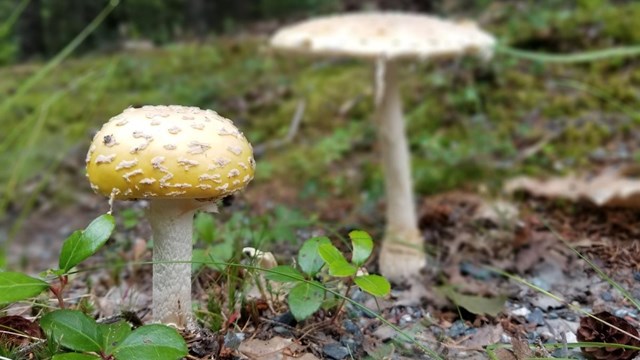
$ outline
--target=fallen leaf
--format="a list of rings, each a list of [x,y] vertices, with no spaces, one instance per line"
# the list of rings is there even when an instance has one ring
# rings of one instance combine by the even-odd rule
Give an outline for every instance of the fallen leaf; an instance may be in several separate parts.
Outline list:
[[[586,200],[598,206],[640,208],[640,179],[637,175],[637,167],[629,167],[622,168],[608,168],[596,176],[582,175],[570,175],[565,177],[549,179],[545,181],[527,177],[518,177],[507,182],[504,187],[509,194],[518,191],[525,191],[536,196],[568,199],[573,201]]]
[[[441,293],[451,300],[455,305],[459,306],[476,315],[485,315],[496,316],[503,310],[504,304],[508,297],[504,295],[497,296],[492,298],[473,295],[467,295],[459,293],[451,286],[441,286],[434,289]]]
[[[303,353],[304,347],[290,339],[288,339],[277,336],[268,340],[251,339],[243,342],[239,345],[238,351],[251,359],[258,360],[286,360],[288,359],[317,360],[317,357],[310,353]]]

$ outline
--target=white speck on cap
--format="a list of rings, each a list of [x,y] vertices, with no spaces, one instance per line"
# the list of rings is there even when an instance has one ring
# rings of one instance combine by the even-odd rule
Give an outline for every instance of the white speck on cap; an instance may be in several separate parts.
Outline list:
[[[174,105],[170,106],[145,106],[141,108],[129,108],[106,123],[95,136],[87,156],[87,175],[94,191],[118,199],[159,198],[183,198],[216,199],[240,190],[254,177],[254,166],[246,167],[246,162],[253,163],[252,149],[245,137],[234,127],[232,122],[209,110]],[[220,133],[221,122],[234,136]],[[241,184],[230,177],[248,179]],[[191,126],[184,126],[185,118],[189,119]]]
[[[277,49],[301,53],[334,56],[346,56],[370,59],[382,58],[391,60],[400,59],[446,57],[464,53],[478,52],[484,57],[489,57],[495,44],[495,39],[471,21],[451,21],[428,15],[393,12],[373,13],[353,13],[316,18],[283,28],[276,32],[271,40],[271,45]]]

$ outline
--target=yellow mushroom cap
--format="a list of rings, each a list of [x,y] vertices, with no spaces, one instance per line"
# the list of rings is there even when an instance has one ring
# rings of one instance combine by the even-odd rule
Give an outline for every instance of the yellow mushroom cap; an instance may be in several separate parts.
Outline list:
[[[121,200],[145,198],[176,198],[217,199],[241,190],[253,179],[255,167],[252,146],[232,122],[213,111],[190,107],[172,105],[168,106],[144,106],[140,108],[130,108],[106,122],[95,136],[86,157],[87,173],[92,189],[98,193]]]

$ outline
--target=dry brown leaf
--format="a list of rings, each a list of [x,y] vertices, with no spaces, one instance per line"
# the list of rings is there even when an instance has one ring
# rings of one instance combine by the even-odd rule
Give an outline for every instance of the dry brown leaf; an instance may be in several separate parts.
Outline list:
[[[252,339],[242,342],[239,347],[238,351],[250,359],[257,360],[286,360],[290,359],[317,360],[317,357],[310,353],[304,353],[304,347],[296,343],[292,340],[276,336],[274,338],[267,340]]]
[[[633,167],[627,167],[618,169],[609,168],[594,176],[583,176],[571,175],[561,178],[553,178],[545,181],[527,177],[520,177],[512,179],[505,184],[505,190],[510,193],[518,191],[525,191],[537,196],[553,198],[562,198],[575,201],[586,200],[598,206],[608,206],[617,207],[640,208],[640,178],[636,177],[637,169]]]

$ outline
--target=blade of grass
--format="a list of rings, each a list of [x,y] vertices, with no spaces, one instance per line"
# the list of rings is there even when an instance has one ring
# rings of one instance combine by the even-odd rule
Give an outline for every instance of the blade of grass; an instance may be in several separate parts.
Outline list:
[[[49,61],[32,76],[19,86],[13,95],[5,99],[0,105],[0,116],[4,117],[15,101],[28,92],[34,86],[65,60],[87,37],[93,33],[106,18],[119,4],[119,0],[110,0],[103,10],[67,45],[52,59]],[[4,140],[0,144],[0,153],[4,153],[10,145],[14,144],[16,140],[21,136],[24,130],[29,128],[32,122],[24,122],[19,125],[12,128],[8,133]],[[0,208],[0,212],[2,212],[3,208]]]
[[[572,349],[582,347],[601,347],[620,348],[634,350],[640,350],[640,348],[629,345],[622,344],[590,342],[577,342],[575,343],[559,343],[537,344],[532,344],[528,347],[533,350],[535,350],[537,346],[541,346],[548,350],[552,350],[565,347]],[[486,346],[487,354],[491,360],[499,360],[498,356],[494,353],[497,349],[511,349],[514,347],[509,344],[493,344]],[[575,360],[575,358],[550,358],[556,360],[564,359],[571,360]],[[531,357],[526,360],[543,359],[550,359],[548,358],[543,358]]]
[[[10,16],[8,17],[0,27],[0,36],[6,35],[15,24],[22,13],[26,8],[30,1],[31,0],[22,0],[14,9]]]
[[[29,133],[23,148],[19,150],[19,155],[16,161],[12,167],[11,175],[5,187],[5,195],[0,202],[0,208],[4,208],[7,202],[10,198],[9,194],[15,193],[15,188],[21,177],[23,168],[28,159],[33,153],[34,147],[41,133],[43,127],[47,121],[50,108],[65,95],[71,90],[81,86],[96,75],[95,71],[86,74],[76,79],[68,86],[64,89],[54,93],[40,106],[38,115]]]
[[[489,270],[503,276],[520,283],[561,303],[571,309],[584,315],[592,318],[624,334],[636,340],[640,341],[640,337],[634,335],[616,326],[598,318],[587,311],[574,304],[570,303],[562,298],[536,285],[531,283],[524,279],[516,275],[510,274],[500,269],[493,267],[485,265],[484,267]]]
[[[640,311],[640,301],[636,299],[629,291],[625,289],[618,283],[611,278],[598,266],[585,256],[568,242],[563,236],[553,229],[549,223],[545,220],[543,220],[543,224],[566,246],[589,265],[598,275],[621,293],[625,299],[629,301]]]
[[[572,63],[589,62],[602,60],[606,60],[612,58],[636,56],[640,55],[640,46],[634,46],[614,47],[606,49],[568,54],[558,54],[528,51],[514,48],[504,45],[497,45],[495,48],[496,53],[500,53],[509,56],[511,56],[527,60],[548,63]]]

